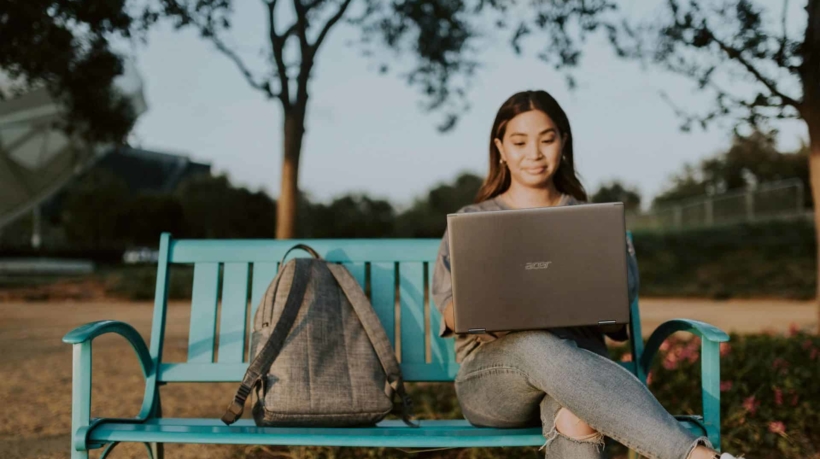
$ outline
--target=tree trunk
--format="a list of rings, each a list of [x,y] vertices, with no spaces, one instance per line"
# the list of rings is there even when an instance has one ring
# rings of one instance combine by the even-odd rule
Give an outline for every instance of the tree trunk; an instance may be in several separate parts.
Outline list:
[[[816,258],[815,270],[817,319],[816,329],[820,334],[820,200],[820,145],[820,0],[808,0],[805,8],[808,16],[805,37],[800,53],[803,60],[798,69],[803,91],[803,99],[798,108],[800,115],[807,124],[809,137],[809,175],[814,208],[813,213],[815,229],[816,248],[815,252]]]
[[[277,204],[276,239],[290,239],[295,237],[295,229],[298,199],[298,176],[299,162],[304,132],[305,112],[304,108],[294,108],[285,111],[284,124],[284,148],[280,195]]]
[[[820,121],[814,121],[815,126],[812,126],[812,121],[809,121],[809,131],[810,153],[809,157],[810,181],[814,206],[814,213],[813,211],[816,240],[816,272],[817,292],[815,300],[817,303],[817,330],[820,334]]]

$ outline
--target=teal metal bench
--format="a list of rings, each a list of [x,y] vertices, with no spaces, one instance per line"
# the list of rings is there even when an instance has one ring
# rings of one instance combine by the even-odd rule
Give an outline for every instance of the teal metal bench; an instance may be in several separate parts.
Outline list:
[[[182,382],[240,382],[247,366],[248,322],[266,288],[277,272],[278,262],[286,250],[298,242],[307,243],[329,261],[343,263],[364,288],[369,285],[371,301],[398,353],[406,381],[453,381],[458,369],[451,340],[437,337],[441,317],[437,309],[426,301],[439,239],[307,240],[173,240],[169,234],[161,235],[152,329],[148,347],[132,326],[112,320],[86,324],[68,333],[62,340],[73,345],[72,440],[71,459],[88,458],[88,450],[105,447],[101,459],[119,442],[144,442],[150,456],[160,459],[163,443],[247,444],[425,448],[435,447],[539,446],[545,441],[540,428],[498,429],[473,427],[465,420],[420,420],[420,428],[409,428],[400,421],[386,420],[370,428],[258,428],[247,418],[227,427],[217,417],[204,419],[162,418],[159,385]],[[145,380],[144,402],[136,418],[119,419],[105,418],[90,419],[92,339],[107,333],[118,333],[131,344],[141,365]],[[647,370],[661,343],[674,331],[688,331],[702,338],[702,391],[704,415],[679,417],[680,422],[690,431],[707,435],[716,447],[720,444],[719,379],[719,344],[729,337],[717,328],[701,322],[679,319],[664,323],[650,336],[645,348],[642,339],[631,340],[632,362],[620,363],[644,382]],[[166,318],[169,268],[175,264],[194,264],[194,275],[187,363],[165,363],[161,361]],[[637,298],[631,306],[631,337],[642,337]],[[218,316],[220,274],[222,278],[221,310]],[[395,313],[396,285],[399,289],[398,318]],[[216,342],[217,316],[219,320],[218,346]]]

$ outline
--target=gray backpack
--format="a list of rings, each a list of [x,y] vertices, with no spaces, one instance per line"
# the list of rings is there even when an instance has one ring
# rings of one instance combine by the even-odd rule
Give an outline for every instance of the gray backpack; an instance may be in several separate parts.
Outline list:
[[[228,426],[242,415],[245,401],[252,389],[256,389],[257,400],[252,409],[257,426],[316,426],[331,427],[372,425],[381,420],[393,410],[393,395],[398,393],[402,403],[402,419],[411,427],[411,400],[405,391],[401,374],[393,349],[372,307],[358,283],[343,266],[325,261],[310,247],[300,244],[290,249],[285,255],[297,248],[308,251],[315,259],[297,258],[284,263],[268,288],[255,314],[251,342],[251,362],[233,401],[221,419]]]

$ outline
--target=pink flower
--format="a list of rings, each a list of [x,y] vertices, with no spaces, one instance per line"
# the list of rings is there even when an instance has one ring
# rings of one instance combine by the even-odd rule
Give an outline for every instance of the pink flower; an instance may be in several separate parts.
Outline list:
[[[689,361],[689,363],[693,363],[698,360],[699,356],[700,345],[701,341],[699,337],[695,337],[689,341],[682,351],[681,357]]]
[[[721,381],[720,386],[720,391],[723,392],[731,390],[733,383],[732,381]]]
[[[774,422],[770,422],[768,428],[770,432],[781,435],[784,435],[786,429],[784,423],[780,421],[772,421]]]
[[[789,326],[788,335],[791,337],[795,336],[800,332],[800,328],[799,327],[796,323],[792,322]]]
[[[787,361],[780,357],[776,357],[778,358],[775,358],[772,364],[772,368],[776,370],[778,369],[782,369],[783,370],[787,369],[789,365]]]
[[[647,374],[647,378],[646,380],[647,386],[651,385],[653,380],[654,380],[654,376],[652,372],[651,371]]]
[[[742,405],[750,414],[754,415],[756,411],[760,404],[760,402],[755,400],[755,396],[751,396],[744,399]]]
[[[723,342],[719,344],[720,350],[720,356],[724,356],[728,355],[731,351],[731,344],[728,342]]]
[[[692,348],[694,347],[688,345],[681,349],[678,353],[678,357],[686,360],[690,363],[694,363],[698,358],[697,348]]]
[[[802,344],[802,348],[805,350],[809,350],[808,349],[813,347],[813,343],[812,340],[807,338]]]
[[[791,406],[797,406],[799,399],[798,395],[796,394],[794,394],[791,400]]]
[[[671,352],[667,354],[662,362],[663,367],[668,370],[675,370],[678,366],[678,356],[676,352]]]
[[[778,388],[773,388],[774,394],[775,404],[779,406],[783,404],[783,397],[782,390]]]
[[[699,356],[700,355],[696,352],[693,352],[687,356],[687,361],[688,359],[689,363],[694,363],[698,360]]]
[[[815,360],[818,356],[820,353],[820,351],[816,348],[811,349],[810,358],[811,360]]]
[[[623,355],[620,360],[623,362],[632,362],[632,357],[631,353],[627,353]]]

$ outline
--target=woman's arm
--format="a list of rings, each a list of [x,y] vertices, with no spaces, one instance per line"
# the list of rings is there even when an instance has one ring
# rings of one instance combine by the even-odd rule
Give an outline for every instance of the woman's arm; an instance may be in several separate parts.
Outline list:
[[[447,230],[442,239],[434,268],[434,271],[431,288],[431,299],[443,317],[438,332],[440,337],[445,338],[454,336],[454,323],[452,287],[450,272],[448,238]]]
[[[633,245],[629,238],[627,238],[626,245],[627,254],[628,292],[628,299],[630,307],[638,295],[639,285],[640,281],[635,250]],[[616,325],[601,328],[607,336],[616,341],[626,341],[628,337],[626,325]]]

